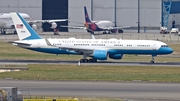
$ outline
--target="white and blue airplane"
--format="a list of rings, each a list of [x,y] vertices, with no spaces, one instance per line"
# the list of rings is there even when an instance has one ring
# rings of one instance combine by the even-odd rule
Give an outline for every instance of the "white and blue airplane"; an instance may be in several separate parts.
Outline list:
[[[154,63],[154,58],[155,56],[160,55],[170,54],[174,51],[163,42],[151,40],[131,40],[111,39],[77,39],[73,38],[65,39],[54,39],[48,38],[50,39],[44,39],[39,36],[27,23],[18,13],[11,13],[12,18],[15,25],[16,25],[16,29],[19,36],[20,33],[19,39],[21,40],[13,42],[17,45],[28,49],[44,52],[46,52],[50,53],[49,50],[57,52],[61,52],[63,54],[82,54],[83,52],[83,59],[80,59],[80,62],[97,62],[97,60],[106,60],[109,58],[108,57],[112,59],[122,59],[123,55],[126,54],[137,54],[148,55],[152,55],[152,59],[149,63]],[[90,59],[85,59],[88,57],[93,57]],[[18,26],[22,26],[22,28],[18,28]],[[42,46],[44,47],[46,48],[42,48]]]

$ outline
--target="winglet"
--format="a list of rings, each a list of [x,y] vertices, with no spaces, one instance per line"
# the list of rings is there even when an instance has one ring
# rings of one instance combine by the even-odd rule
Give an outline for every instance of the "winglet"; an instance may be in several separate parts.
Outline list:
[[[37,31],[33,31],[35,30],[23,19],[25,18],[22,18],[20,14],[15,12],[11,12],[10,14],[12,18],[14,25],[15,28],[17,32],[19,39],[20,40],[26,40],[39,39],[43,39],[35,32]]]

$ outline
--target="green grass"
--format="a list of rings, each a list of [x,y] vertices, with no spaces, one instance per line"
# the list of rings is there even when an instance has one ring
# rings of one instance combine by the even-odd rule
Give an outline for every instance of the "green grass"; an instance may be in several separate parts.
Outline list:
[[[43,64],[45,65],[39,64],[30,64],[29,66],[28,64],[29,70],[27,71],[12,72],[0,73],[0,78],[2,79],[7,78],[11,78],[21,80],[74,80],[93,81],[131,81],[138,80],[152,82],[180,82],[180,68],[178,67],[159,67],[143,66],[137,67],[139,66],[88,66],[90,65],[85,66],[67,65],[51,65]]]
[[[44,96],[26,96],[28,97],[24,96],[24,99],[62,99],[60,100],[64,99],[63,100],[65,99],[69,101],[75,99],[77,100],[78,98],[78,101],[125,101],[118,98],[99,98],[95,97],[93,98],[94,97],[90,98],[85,97],[87,98],[83,97],[60,97],[62,96],[57,97],[53,96],[55,97],[50,96],[52,97]]]

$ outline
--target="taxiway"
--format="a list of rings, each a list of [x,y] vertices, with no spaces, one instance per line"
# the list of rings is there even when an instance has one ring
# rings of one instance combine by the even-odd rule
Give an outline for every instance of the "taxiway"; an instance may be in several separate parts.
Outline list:
[[[134,82],[103,82],[83,81],[29,81],[9,80],[0,80],[0,87],[18,87],[19,90],[25,95],[30,95],[49,96],[66,96],[85,97],[110,97],[121,98],[126,99],[124,98],[133,99],[180,99],[179,95],[180,89],[180,84],[178,83],[154,83]]]

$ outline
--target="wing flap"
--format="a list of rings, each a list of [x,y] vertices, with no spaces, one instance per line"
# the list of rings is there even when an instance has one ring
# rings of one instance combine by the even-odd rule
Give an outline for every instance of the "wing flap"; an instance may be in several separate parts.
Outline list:
[[[111,30],[115,30],[127,28],[130,28],[132,26],[122,26],[120,27],[112,27],[104,28],[100,28],[103,29],[104,31]]]

